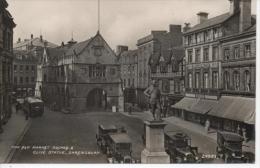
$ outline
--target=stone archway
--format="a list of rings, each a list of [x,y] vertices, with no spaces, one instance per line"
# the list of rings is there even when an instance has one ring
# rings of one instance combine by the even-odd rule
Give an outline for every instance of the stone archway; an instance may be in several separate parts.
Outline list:
[[[107,94],[105,90],[99,88],[95,88],[93,89],[88,93],[86,103],[87,109],[93,111],[106,111],[107,107]]]

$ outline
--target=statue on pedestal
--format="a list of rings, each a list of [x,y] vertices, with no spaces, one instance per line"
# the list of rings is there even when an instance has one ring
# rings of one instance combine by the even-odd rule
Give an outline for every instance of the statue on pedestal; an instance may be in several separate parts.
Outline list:
[[[144,93],[148,98],[149,96],[150,110],[153,115],[154,120],[159,121],[161,121],[161,102],[160,97],[161,99],[161,93],[158,87],[158,82],[155,80],[153,80],[152,83],[152,85],[147,88],[144,92]]]

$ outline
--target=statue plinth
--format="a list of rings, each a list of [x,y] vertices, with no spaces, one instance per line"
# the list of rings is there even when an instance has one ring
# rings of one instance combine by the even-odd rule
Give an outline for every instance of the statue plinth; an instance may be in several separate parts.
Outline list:
[[[158,120],[155,120],[151,121],[146,121],[144,122],[146,126],[145,130],[146,144],[145,142],[146,146],[145,148],[142,152],[141,155],[141,163],[170,163],[170,159],[169,155],[165,152],[164,143],[164,128],[166,125],[166,123],[165,122],[161,120],[157,121]]]

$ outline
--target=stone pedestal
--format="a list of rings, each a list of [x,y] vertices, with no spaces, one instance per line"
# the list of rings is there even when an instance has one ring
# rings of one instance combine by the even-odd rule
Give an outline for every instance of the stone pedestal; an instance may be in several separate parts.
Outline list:
[[[166,123],[162,121],[145,121],[146,128],[145,132],[146,140],[146,146],[144,150],[142,151],[141,156],[141,163],[145,163],[152,164],[156,163],[161,164],[166,163],[164,164],[170,163],[170,159],[169,155],[165,152],[164,143],[164,130],[163,130],[166,125]]]

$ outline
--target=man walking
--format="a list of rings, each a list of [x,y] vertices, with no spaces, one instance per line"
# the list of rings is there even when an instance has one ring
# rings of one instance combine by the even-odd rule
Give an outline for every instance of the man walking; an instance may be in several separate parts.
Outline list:
[[[145,90],[144,93],[148,98],[149,96],[150,101],[151,111],[153,115],[154,120],[161,120],[161,106],[160,101],[161,93],[158,87],[158,85],[156,81],[154,79],[152,82],[152,85]],[[156,115],[156,110],[159,110],[159,114]]]

